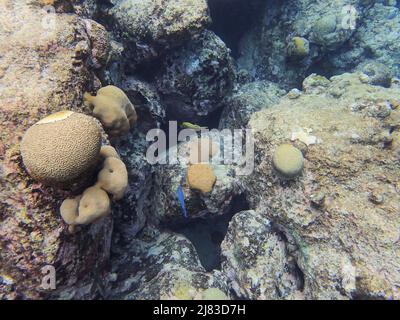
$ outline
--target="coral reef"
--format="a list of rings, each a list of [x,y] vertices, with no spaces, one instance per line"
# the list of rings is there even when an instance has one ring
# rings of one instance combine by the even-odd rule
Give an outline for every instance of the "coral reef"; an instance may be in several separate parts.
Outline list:
[[[39,121],[28,129],[21,142],[21,152],[23,162],[30,175],[37,181],[56,186],[67,186],[86,175],[90,174],[97,164],[99,154],[101,145],[101,132],[99,126],[94,119],[86,115],[69,111],[61,111],[44,118]]]
[[[23,168],[20,150],[20,141],[28,128],[47,115],[63,110],[82,112],[82,93],[96,88],[97,79],[96,72],[90,61],[102,61],[93,47],[87,31],[87,18],[84,19],[73,13],[55,13],[56,24],[42,24],[44,13],[41,6],[27,4],[26,0],[0,1],[1,22],[0,33],[1,44],[0,51],[0,142],[0,261],[0,299],[34,299],[50,297],[91,298],[99,295],[98,275],[102,272],[109,256],[109,246],[112,230],[111,219],[107,218],[88,232],[80,233],[72,237],[67,236],[66,226],[62,224],[58,211],[62,200],[69,196],[66,192],[34,182]],[[51,291],[41,288],[42,274],[41,269],[48,265],[55,266],[57,275],[57,290]],[[101,33],[97,33],[98,43],[108,41]]]
[[[110,18],[110,26],[125,45],[131,57],[130,61],[133,65],[155,59],[167,50],[182,45],[185,40],[189,39],[198,34],[209,24],[210,20],[207,3],[205,0],[164,0],[161,2],[153,0],[118,0],[113,7],[109,9],[107,13]]]
[[[105,0],[1,0],[0,5],[0,255],[0,299],[235,299],[400,299],[399,203],[400,111],[399,1],[346,0],[328,1],[302,0]],[[45,289],[42,270],[53,266],[56,272],[56,289]],[[246,137],[226,135],[233,129],[247,129]],[[183,130],[174,138],[174,125]],[[153,150],[156,164],[148,157]],[[154,132],[162,133],[150,141]]]
[[[123,299],[151,299],[174,300],[185,300],[200,299],[204,291],[210,288],[218,289],[227,296],[229,291],[225,277],[221,272],[216,270],[209,273],[205,272],[199,261],[196,251],[191,243],[186,238],[170,232],[161,232],[152,228],[145,228],[138,237],[133,240],[131,245],[115,253],[117,257],[111,271],[118,276],[117,280],[111,281],[108,289],[110,298]]]

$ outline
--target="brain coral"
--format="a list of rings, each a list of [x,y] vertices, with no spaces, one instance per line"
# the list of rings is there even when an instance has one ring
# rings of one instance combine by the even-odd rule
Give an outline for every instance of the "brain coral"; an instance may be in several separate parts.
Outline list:
[[[36,180],[47,184],[56,186],[67,185],[73,182],[96,166],[101,146],[101,132],[99,127],[94,118],[86,115],[69,111],[62,111],[51,115],[41,120],[29,128],[22,139],[21,146],[21,151],[24,165],[31,176]]]
[[[304,159],[301,151],[293,146],[289,144],[283,144],[278,147],[275,151],[273,157],[273,167],[277,170],[279,174],[286,178],[293,178],[300,174],[303,168],[304,163]]]
[[[209,164],[203,163],[197,163],[199,164],[194,164],[189,167],[187,177],[190,188],[201,191],[201,192],[206,193],[211,192],[216,181],[216,177],[212,168]]]

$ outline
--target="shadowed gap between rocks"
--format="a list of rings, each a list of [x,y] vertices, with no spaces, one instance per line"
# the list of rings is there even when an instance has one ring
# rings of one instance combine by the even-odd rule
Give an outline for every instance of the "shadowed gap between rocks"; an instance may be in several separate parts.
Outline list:
[[[234,197],[230,205],[230,209],[225,214],[216,216],[208,216],[204,218],[200,218],[194,219],[187,223],[177,225],[169,226],[170,230],[184,236],[192,242],[198,254],[201,263],[206,271],[220,270],[221,264],[221,244],[227,232],[230,221],[236,213],[249,209],[249,205],[244,195],[239,195]]]
[[[226,44],[232,50],[232,56],[236,59],[239,55],[239,43],[243,36],[253,27],[254,23],[258,22],[261,17],[262,9],[266,6],[268,1],[262,0],[208,0],[212,22],[210,29],[216,33]]]

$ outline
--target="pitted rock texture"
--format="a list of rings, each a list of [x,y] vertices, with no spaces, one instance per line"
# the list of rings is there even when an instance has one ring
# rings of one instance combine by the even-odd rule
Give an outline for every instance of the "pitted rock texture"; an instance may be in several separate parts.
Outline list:
[[[103,268],[108,258],[112,227],[112,221],[108,219],[82,233],[72,236],[67,235],[67,226],[63,223],[58,211],[61,203],[69,194],[58,189],[48,188],[32,180],[23,169],[19,143],[25,131],[33,124],[45,116],[60,110],[70,110],[82,112],[82,92],[92,89],[96,84],[96,77],[89,61],[95,60],[102,61],[96,54],[84,20],[73,14],[56,13],[54,27],[42,23],[46,13],[42,9],[42,4],[20,1],[1,1],[0,6],[1,16],[0,39],[2,43],[0,50],[0,182],[0,298],[5,299],[21,298],[26,299],[61,295],[70,288],[69,297],[94,297],[97,293],[99,287],[95,284],[99,270]],[[42,277],[41,268],[47,265],[55,266],[57,274],[57,291],[45,291],[40,288]],[[106,43],[106,38],[98,38],[96,43]]]
[[[252,208],[256,208],[280,230],[295,248],[292,254],[304,276],[303,296],[307,299],[347,299],[351,298],[400,299],[397,283],[399,279],[400,249],[398,245],[400,221],[398,213],[400,208],[399,179],[399,150],[396,142],[398,111],[399,89],[378,87],[362,83],[362,73],[338,75],[329,80],[313,75],[305,80],[303,93],[295,100],[285,97],[277,105],[255,114],[249,124],[254,131],[256,139],[256,168],[253,175],[248,177],[247,194]],[[286,142],[295,143],[305,156],[303,175],[290,182],[281,180],[274,172],[271,164],[273,151],[277,146]]]
[[[130,246],[114,253],[112,273],[114,279],[110,283],[107,294],[112,299],[150,299],[173,300],[187,300],[200,299],[204,290],[211,288],[218,288],[229,297],[229,290],[224,276],[219,270],[207,274],[201,265],[194,247],[186,238],[170,232],[161,232],[152,228],[145,228],[131,244]]]
[[[134,64],[146,61],[154,60],[167,50],[181,45],[187,40],[204,30],[210,21],[207,3],[205,0],[164,0],[160,1],[152,0],[119,0],[114,2],[114,6],[109,9],[108,13],[111,19],[110,28],[114,29],[114,33],[124,42],[131,58],[130,62]]]
[[[230,55],[230,51],[222,40],[212,32],[207,30],[180,49],[172,52],[166,56],[162,71],[157,77],[156,84],[161,96],[162,100],[165,105],[170,118],[182,121],[199,121],[211,116],[211,113],[215,111],[222,106],[223,99],[229,95],[233,89],[235,78],[235,70],[233,61]]]
[[[229,284],[232,288],[238,298],[243,299],[259,300],[272,299],[294,299],[302,296],[301,292],[303,283],[302,275],[299,271],[294,260],[290,255],[290,249],[285,242],[285,237],[280,234],[266,217],[262,214],[253,210],[237,212],[231,221],[225,238],[221,246],[222,260],[222,272],[227,275]]]

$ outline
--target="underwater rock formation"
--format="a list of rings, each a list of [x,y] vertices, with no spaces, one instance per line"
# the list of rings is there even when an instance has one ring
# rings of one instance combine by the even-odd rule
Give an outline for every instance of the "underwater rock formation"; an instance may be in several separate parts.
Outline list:
[[[164,53],[169,49],[178,47],[186,41],[206,28],[210,21],[207,3],[205,0],[165,0],[161,1],[149,0],[117,0],[107,13],[110,18],[110,28],[123,43],[130,57],[131,67],[139,63],[155,59]]]
[[[277,104],[254,115],[249,124],[254,131],[257,140],[256,151],[258,161],[253,175],[249,176],[246,185],[248,199],[252,208],[270,222],[284,235],[286,244],[292,248],[290,256],[294,258],[304,277],[304,287],[301,291],[305,299],[347,299],[351,298],[400,299],[400,294],[396,285],[400,279],[400,253],[398,244],[400,227],[399,166],[398,144],[393,143],[395,134],[399,129],[397,121],[399,110],[397,106],[400,94],[399,89],[373,86],[362,82],[363,74],[355,73],[333,77],[329,80],[313,75],[304,81],[305,90],[296,100],[286,96]],[[305,155],[303,175],[292,181],[281,180],[272,167],[272,155],[276,146],[288,142],[295,144]],[[258,257],[262,260],[269,257]]]
[[[290,257],[290,250],[278,230],[274,230],[274,226],[262,213],[251,210],[236,213],[229,225],[228,231],[221,246],[222,260],[222,272],[227,275],[229,284],[232,288],[238,298],[243,299],[261,300],[270,299],[293,299],[301,297],[302,282],[301,273],[297,269],[294,259]]]
[[[220,119],[219,128],[222,129],[238,129],[246,127],[251,115],[278,102],[280,97],[286,94],[286,91],[280,88],[279,85],[266,81],[257,81],[242,85],[230,96],[227,97],[224,103],[224,108]]]
[[[229,291],[226,277],[219,271],[214,271],[210,273],[206,273],[200,262],[195,249],[188,239],[170,232],[161,232],[153,228],[145,228],[131,244],[130,246],[116,252],[111,273],[115,278],[110,281],[107,290],[107,296],[114,299],[151,299],[174,300],[185,300],[202,299],[205,290],[212,288],[218,289],[228,297]]]
[[[316,72],[331,75],[352,71],[361,63],[370,59],[383,63],[391,68],[395,77],[399,75],[398,37],[400,25],[399,9],[391,1],[376,1],[348,0],[334,1],[295,0],[291,1],[269,1],[259,8],[263,13],[259,19],[258,23],[254,23],[251,30],[242,36],[239,42],[239,53],[238,64],[240,68],[248,70],[253,78],[277,82],[289,89],[300,85],[303,79],[312,72]],[[303,59],[292,59],[292,50],[287,50],[288,46],[292,47],[292,39],[297,38],[309,42],[309,50]]]
[[[98,293],[97,278],[98,272],[102,270],[108,258],[112,226],[111,219],[107,219],[87,232],[72,237],[66,236],[66,228],[58,212],[62,200],[66,198],[67,193],[34,182],[22,168],[22,160],[20,152],[20,141],[25,131],[33,124],[46,115],[62,110],[82,111],[82,92],[95,88],[97,81],[90,60],[102,61],[102,57],[97,57],[87,30],[87,21],[73,14],[56,14],[56,21],[55,25],[42,24],[43,19],[48,18],[40,5],[27,6],[27,1],[1,1],[0,6],[1,17],[0,38],[2,45],[0,49],[0,121],[1,125],[0,150],[0,253],[0,299],[12,299],[16,298],[29,299],[49,296],[50,292],[41,288],[42,275],[41,269],[48,265],[56,266],[58,291],[51,292],[55,296],[82,298],[94,297]],[[107,38],[99,38],[97,42],[108,42]]]
[[[233,88],[235,77],[235,71],[233,61],[230,55],[230,51],[221,39],[212,32],[207,30],[195,38],[186,45],[166,56],[162,73],[157,78],[157,86],[163,102],[166,106],[167,112],[171,118],[183,121],[198,121],[208,116],[220,107],[223,99],[228,96]]]
[[[400,32],[400,9],[390,4],[390,0],[383,3],[377,2],[367,10],[365,15],[359,22],[359,26],[354,35],[350,40],[349,46],[345,46],[328,58],[328,68],[333,68],[335,73],[338,74],[347,71],[351,71],[359,65],[367,61],[372,61],[379,62],[383,72],[390,72],[392,76],[400,77],[400,44],[398,40],[398,36]],[[381,85],[381,83],[372,83],[377,84]]]
[[[237,181],[235,174],[236,167],[232,165],[226,165],[214,159],[210,159],[210,163],[206,165],[211,169],[210,177],[205,183],[208,188],[212,188],[211,192],[205,193],[191,188],[188,179],[188,175],[189,161],[191,157],[191,142],[178,143],[178,146],[173,147],[178,156],[176,163],[172,163],[155,165],[154,182],[152,191],[150,216],[148,217],[149,221],[156,225],[171,225],[183,222],[185,219],[182,209],[182,205],[179,201],[177,193],[179,187],[183,187],[184,199],[189,219],[197,218],[207,215],[223,215],[229,207],[230,203],[234,196],[241,193],[240,188],[236,183]],[[211,132],[210,135],[204,135],[203,138],[208,137],[213,140]],[[216,143],[221,142],[216,139]]]

